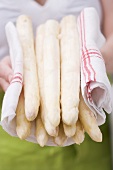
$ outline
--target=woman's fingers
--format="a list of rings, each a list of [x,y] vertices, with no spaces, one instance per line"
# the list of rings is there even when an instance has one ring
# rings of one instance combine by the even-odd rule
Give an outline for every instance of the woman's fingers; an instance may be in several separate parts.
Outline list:
[[[9,81],[8,83],[5,79],[1,78],[0,79],[0,86],[4,92],[5,91],[6,91],[9,85]]]
[[[113,60],[112,52],[113,46],[112,48],[113,44],[113,34],[107,38],[107,40],[101,48],[100,50],[105,61],[106,69],[109,74],[113,73],[113,64],[112,66]]]
[[[2,91],[6,91],[13,77],[13,71],[11,67],[11,63],[10,58],[9,56],[5,57],[0,61],[0,87],[4,90]]]
[[[10,62],[10,58],[9,57],[5,57],[2,61],[1,59],[0,66],[0,78],[1,78],[10,83],[11,79],[12,81],[13,75],[13,70],[11,68]]]
[[[8,56],[7,56],[3,58],[2,61],[7,64],[10,68],[12,68],[11,63],[10,57]]]

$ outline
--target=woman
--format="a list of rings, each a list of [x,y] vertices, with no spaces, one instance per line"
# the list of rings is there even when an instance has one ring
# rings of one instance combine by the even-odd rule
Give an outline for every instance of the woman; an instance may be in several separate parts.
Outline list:
[[[12,78],[13,74],[11,67],[10,59],[8,55],[8,47],[6,38],[5,33],[5,24],[9,21],[16,22],[17,17],[22,14],[26,14],[31,16],[33,24],[34,31],[38,25],[45,22],[48,19],[55,19],[60,20],[64,16],[70,14],[79,15],[82,9],[86,7],[94,7],[97,11],[100,18],[101,25],[102,27],[102,31],[105,36],[107,41],[102,47],[101,51],[105,60],[106,66],[108,73],[113,73],[113,69],[112,65],[113,61],[112,51],[113,31],[113,0],[94,0],[96,1],[88,0],[46,0],[48,1],[42,0],[1,0],[0,3],[0,86],[5,92]],[[86,137],[85,141],[80,147],[73,145],[69,147],[63,148],[55,148],[51,147],[51,148],[46,147],[44,150],[36,147],[38,146],[27,142],[22,142],[14,138],[12,139],[6,135],[8,140],[6,141],[3,135],[3,139],[5,140],[5,145],[1,140],[1,153],[5,153],[2,150],[6,145],[12,146],[11,149],[7,146],[7,150],[11,152],[6,160],[10,158],[15,158],[15,161],[13,160],[11,169],[16,166],[16,170],[19,169],[24,169],[28,168],[32,170],[39,169],[52,169],[71,169],[69,170],[75,169],[79,170],[86,169],[106,170],[110,170],[110,165],[109,150],[104,147],[109,144],[108,133],[107,128],[103,126],[103,130],[106,131],[105,138],[102,144],[97,144],[93,142]],[[4,169],[11,164],[2,161],[1,157],[1,168]],[[99,158],[103,158],[103,154],[107,155],[106,156],[105,161]],[[23,155],[20,157],[18,159],[18,155]],[[12,145],[10,144],[13,142],[15,143]],[[19,145],[19,149],[17,146],[14,145]],[[25,155],[26,152],[29,155]],[[1,131],[2,135],[4,133]],[[23,167],[21,166],[23,162]],[[20,160],[20,162],[17,161]]]
[[[1,0],[0,5],[0,19],[1,17],[0,24],[0,30],[1,34],[0,39],[0,84],[1,88],[5,91],[9,85],[13,75],[13,72],[11,68],[10,60],[8,56],[8,48],[5,33],[5,24],[9,21],[11,21],[16,22],[16,18],[20,15],[24,13],[30,16],[31,16],[33,23],[34,29],[34,31],[37,26],[38,25],[44,22],[48,19],[51,18],[59,20],[64,16],[70,14],[78,15],[82,9],[86,7],[91,6],[96,8],[100,18],[100,20],[102,27],[102,31],[105,36],[107,41],[106,42],[101,50],[102,53],[105,60],[107,71],[109,73],[113,73],[113,69],[112,65],[113,61],[112,47],[113,37],[113,11],[112,13],[113,7],[113,1],[111,0],[105,1],[107,0],[97,0],[93,1],[89,0],[83,1],[85,0],[72,0],[68,1],[68,0],[63,1],[57,0],[47,0],[49,1],[41,0],[16,0],[18,1],[13,0],[7,1],[9,0]]]

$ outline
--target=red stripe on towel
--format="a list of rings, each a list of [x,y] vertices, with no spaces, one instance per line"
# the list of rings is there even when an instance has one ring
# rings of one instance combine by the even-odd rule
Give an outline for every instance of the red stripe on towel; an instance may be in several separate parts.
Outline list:
[[[90,55],[94,54],[95,56],[96,57],[97,57],[103,60],[102,56],[97,52],[91,51],[93,52],[89,52],[89,49],[88,51],[88,55]],[[87,54],[83,51],[83,61],[87,58],[88,58]],[[90,57],[92,57],[91,55]]]
[[[81,50],[83,46],[82,35],[82,28],[81,30],[82,25],[81,21],[81,17],[79,17],[79,21],[80,29],[80,33],[81,45]],[[80,66],[82,66],[83,74],[85,78],[85,83],[86,81],[86,73],[85,75],[83,64]],[[83,54],[82,54],[81,59],[82,61],[82,58]],[[81,52],[83,52],[82,49]]]
[[[83,41],[84,37],[83,31],[82,26],[83,28],[82,24],[83,24],[82,20],[82,16],[80,14],[80,26],[81,36],[81,40],[82,48],[81,46],[82,50],[84,47],[84,39]],[[84,71],[85,82],[87,82],[86,76],[87,78],[87,73],[88,69],[87,68],[86,61],[84,61],[84,63],[82,65],[83,73]],[[82,52],[82,59],[83,57],[83,51]]]
[[[90,56],[89,56],[87,47],[86,46],[87,42],[86,44],[86,36],[85,23],[84,15],[84,11],[82,12],[83,22],[83,27],[82,28],[84,32],[84,38],[83,42],[84,44],[84,48],[86,51],[86,53],[88,61],[89,67],[88,76],[87,89],[87,97],[91,102],[91,93],[89,93],[90,86],[91,74],[90,68],[91,66]],[[84,61],[85,61],[85,60],[84,59]],[[86,61],[87,61],[87,60],[86,59]],[[90,91],[91,91],[91,90],[90,89]]]
[[[93,81],[96,81],[96,74],[95,70],[94,70],[90,60],[89,50],[87,49],[86,36],[85,25],[84,12],[82,12],[83,23],[83,27],[82,28],[84,31],[84,40],[83,41],[84,45],[84,49],[82,50],[86,49],[85,50],[87,57],[87,62],[89,67],[88,70],[89,68],[88,73],[88,81],[90,81],[91,80],[92,72],[94,76],[93,77]]]
[[[22,84],[22,82],[20,81],[12,81],[11,84],[14,83],[18,83]]]
[[[23,82],[22,74],[18,72],[16,73],[15,73],[13,78],[11,82],[12,83],[10,84],[15,83],[17,82],[22,84]]]
[[[82,14],[83,19],[83,23],[84,37],[84,44],[86,51],[88,59],[88,63],[90,67],[89,68],[88,77],[90,82],[91,78],[91,70],[93,72],[94,76],[93,80],[94,79],[95,82],[96,80],[96,74],[95,70],[94,70],[90,60],[90,57],[89,52],[87,48],[86,37],[85,25],[84,12],[84,10]]]
[[[22,77],[18,76],[14,76],[13,80],[16,79],[20,79],[22,82]]]

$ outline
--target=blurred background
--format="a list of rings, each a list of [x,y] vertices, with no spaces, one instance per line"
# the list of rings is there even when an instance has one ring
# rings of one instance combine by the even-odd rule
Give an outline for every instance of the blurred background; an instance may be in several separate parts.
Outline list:
[[[26,169],[33,170],[112,170],[111,163],[112,163],[111,154],[111,146],[110,133],[110,129],[109,120],[110,116],[108,116],[106,122],[101,128],[103,135],[103,142],[101,143],[97,143],[91,140],[89,136],[86,134],[85,140],[80,146],[76,145],[72,145],[67,147],[46,147],[42,148],[37,144],[32,143],[25,141],[23,141],[17,138],[9,136],[2,128],[0,125],[0,170],[28,170]],[[0,92],[0,108],[1,110],[3,96],[3,92]]]

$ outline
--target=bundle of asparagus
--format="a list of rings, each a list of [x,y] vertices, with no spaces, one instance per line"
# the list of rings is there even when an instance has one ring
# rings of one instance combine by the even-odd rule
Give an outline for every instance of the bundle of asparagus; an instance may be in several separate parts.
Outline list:
[[[60,24],[54,20],[48,20],[45,24],[41,25],[37,28],[36,38],[36,42],[34,46],[34,39],[33,34],[32,23],[29,17],[22,15],[17,19],[17,23],[16,27],[23,52],[23,67],[24,73],[23,78],[24,80],[23,85],[23,89],[21,93],[16,111],[16,130],[17,134],[20,139],[26,139],[30,135],[31,131],[31,124],[34,123],[35,125],[35,135],[37,142],[40,146],[46,145],[50,137],[55,144],[60,146],[64,146],[66,142],[70,137],[73,143],[80,144],[84,141],[85,135],[85,131],[96,142],[102,142],[102,134],[99,128],[96,120],[95,115],[88,107],[85,103],[81,93],[80,86],[80,57],[79,36],[77,26],[77,20],[75,16],[67,16],[63,18]]]

